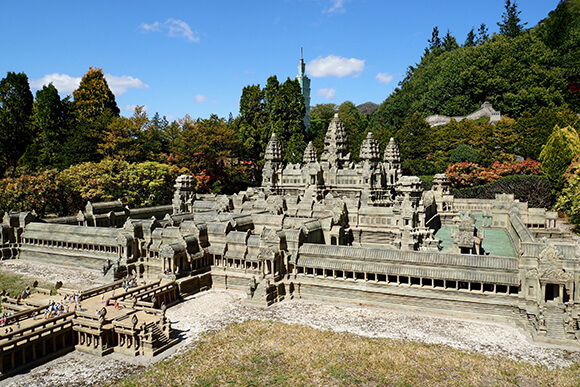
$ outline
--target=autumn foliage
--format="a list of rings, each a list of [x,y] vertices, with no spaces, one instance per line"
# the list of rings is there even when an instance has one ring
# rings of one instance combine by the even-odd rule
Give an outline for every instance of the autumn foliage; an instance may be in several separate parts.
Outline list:
[[[58,173],[56,169],[44,171],[35,175],[24,175],[14,178],[0,179],[0,217],[6,211],[14,210],[21,211],[35,211],[40,217],[50,214],[61,216],[74,214],[89,201],[97,202],[120,199],[123,203],[133,207],[151,206],[170,203],[175,180],[179,175],[191,173],[187,169],[155,162],[129,163],[121,160],[107,159],[97,163],[89,162],[76,165]]]
[[[446,173],[453,188],[471,187],[490,183],[496,181],[502,177],[513,175],[538,175],[542,173],[541,164],[528,158],[527,160],[516,162],[501,162],[497,161],[488,168],[483,167],[477,164],[470,162],[461,162],[452,164],[448,166]]]

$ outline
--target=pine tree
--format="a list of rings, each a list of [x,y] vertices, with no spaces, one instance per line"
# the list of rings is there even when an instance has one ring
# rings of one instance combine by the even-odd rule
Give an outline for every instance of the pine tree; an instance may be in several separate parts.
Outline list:
[[[476,45],[479,45],[485,43],[489,38],[488,28],[487,27],[485,23],[482,23],[478,29],[478,33],[476,41]]]
[[[102,69],[98,68],[94,68],[91,66],[88,72],[84,75],[78,88],[73,92],[74,100],[74,105],[77,117],[80,122],[93,122],[107,110],[114,116],[119,116],[120,111],[117,105],[114,95],[110,89],[104,76]]]
[[[300,161],[304,150],[306,146],[305,137],[305,129],[303,119],[305,112],[304,98],[301,92],[300,86],[297,80],[288,78],[279,88],[275,98],[268,107],[271,113],[269,118],[272,132],[275,132],[282,146],[282,149],[284,161],[295,163]]]
[[[442,47],[444,51],[449,52],[459,48],[459,46],[455,38],[451,34],[449,30],[447,30],[447,32],[443,39],[442,43]]]
[[[463,45],[465,47],[472,47],[476,45],[476,40],[477,38],[473,27],[468,33],[465,41]]]
[[[519,35],[523,31],[524,27],[527,23],[522,23],[519,15],[522,12],[517,10],[517,3],[514,1],[512,4],[511,0],[506,0],[505,7],[505,11],[502,15],[502,21],[497,23],[500,28],[500,34],[509,37],[514,37]]]
[[[115,96],[110,89],[104,76],[102,69],[98,69],[90,67],[88,71],[83,77],[79,86],[73,93],[74,98],[73,105],[77,128],[66,147],[67,159],[70,164],[74,164],[86,161],[97,161],[101,159],[101,155],[98,152],[98,147],[103,141],[103,134],[113,119],[119,116],[120,111],[115,100]]]
[[[260,160],[263,156],[268,139],[269,130],[266,126],[267,117],[264,108],[264,92],[259,85],[250,85],[243,88],[240,100],[240,120],[238,128],[238,133],[244,152],[243,156],[252,160]]]
[[[432,35],[431,39],[428,40],[429,45],[427,49],[426,48],[426,53],[438,52],[441,48],[442,44],[441,40],[439,36],[439,31],[438,26],[435,26],[432,31]]]
[[[36,97],[33,104],[31,120],[31,126],[36,137],[33,144],[29,146],[23,159],[26,165],[34,169],[55,167],[61,169],[67,166],[62,151],[62,146],[67,140],[73,127],[73,122],[71,104],[69,97],[61,99],[55,86],[51,83],[36,92]]]
[[[16,168],[20,158],[24,153],[27,146],[33,141],[33,137],[30,127],[30,119],[32,111],[33,98],[28,81],[28,77],[23,73],[8,72],[6,77],[0,80],[0,176],[2,176],[7,168]]]

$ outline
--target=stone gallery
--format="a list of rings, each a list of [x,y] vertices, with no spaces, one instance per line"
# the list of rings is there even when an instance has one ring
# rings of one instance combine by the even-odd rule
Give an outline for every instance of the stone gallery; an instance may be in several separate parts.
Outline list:
[[[75,348],[101,356],[114,351],[136,356],[152,356],[176,343],[164,311],[183,296],[216,287],[246,291],[247,301],[265,306],[288,299],[303,298],[419,310],[515,322],[530,332],[536,340],[560,344],[577,344],[580,337],[580,246],[575,236],[556,227],[557,213],[530,207],[508,195],[497,195],[494,200],[460,199],[452,197],[445,174],[435,175],[432,189],[423,191],[419,177],[402,175],[398,147],[392,138],[381,156],[372,132],[363,140],[358,164],[349,157],[345,128],[336,114],[327,130],[323,152],[319,158],[311,142],[305,150],[302,164],[283,164],[281,145],[273,133],[266,150],[262,185],[230,196],[196,194],[194,177],[184,175],[177,178],[172,205],[151,208],[129,209],[119,202],[89,203],[77,216],[40,220],[30,213],[7,213],[0,227],[0,258],[21,259],[98,268],[110,284],[81,292],[60,287],[58,296],[28,291],[18,296],[3,294],[3,310],[12,312],[5,324],[18,324],[18,329],[0,333],[0,372],[5,376]],[[64,300],[55,310],[55,300]]]

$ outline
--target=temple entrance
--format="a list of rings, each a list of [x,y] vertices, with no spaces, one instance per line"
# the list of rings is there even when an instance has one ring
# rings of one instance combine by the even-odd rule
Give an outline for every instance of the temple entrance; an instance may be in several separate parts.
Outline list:
[[[546,302],[556,300],[558,300],[560,296],[560,286],[556,284],[546,284],[545,287],[545,300]]]

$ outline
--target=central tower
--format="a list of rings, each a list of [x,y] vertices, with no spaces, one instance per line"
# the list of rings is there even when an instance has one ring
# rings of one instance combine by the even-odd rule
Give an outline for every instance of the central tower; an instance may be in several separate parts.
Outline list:
[[[305,106],[305,115],[303,119],[305,126],[306,132],[309,132],[310,126],[310,84],[311,80],[307,76],[305,73],[305,64],[303,58],[303,51],[301,47],[301,56],[300,61],[298,67],[299,72],[297,78],[300,85],[302,94],[304,98]]]

